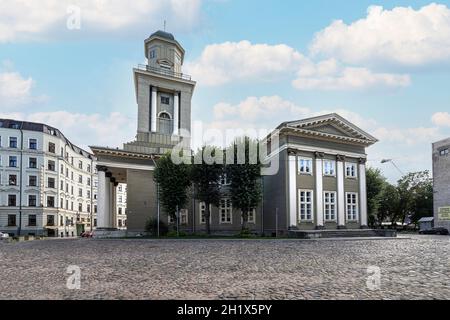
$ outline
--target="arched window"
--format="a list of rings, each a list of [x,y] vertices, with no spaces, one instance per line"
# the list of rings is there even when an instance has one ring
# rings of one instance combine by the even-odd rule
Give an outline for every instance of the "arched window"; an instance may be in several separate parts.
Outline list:
[[[164,119],[171,120],[171,117],[169,113],[165,112],[161,112],[159,115],[159,118]]]

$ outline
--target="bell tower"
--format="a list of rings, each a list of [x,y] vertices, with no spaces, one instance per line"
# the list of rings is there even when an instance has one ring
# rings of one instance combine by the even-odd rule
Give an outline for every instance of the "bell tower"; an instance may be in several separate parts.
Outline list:
[[[136,141],[125,144],[124,149],[128,151],[144,153],[162,154],[170,150],[181,141],[186,147],[190,147],[190,139],[183,134],[191,131],[191,101],[196,83],[189,76],[182,73],[185,51],[173,35],[164,31],[157,31],[144,41],[145,54],[148,64],[139,66],[133,70],[137,105],[138,105],[138,124]]]

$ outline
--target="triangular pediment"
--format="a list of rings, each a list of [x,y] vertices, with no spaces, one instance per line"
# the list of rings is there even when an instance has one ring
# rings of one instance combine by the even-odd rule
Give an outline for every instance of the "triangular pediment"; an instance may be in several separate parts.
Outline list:
[[[284,123],[281,127],[290,129],[302,134],[335,140],[340,140],[367,145],[370,145],[378,141],[378,140],[352,123],[337,114],[334,113],[306,119]]]

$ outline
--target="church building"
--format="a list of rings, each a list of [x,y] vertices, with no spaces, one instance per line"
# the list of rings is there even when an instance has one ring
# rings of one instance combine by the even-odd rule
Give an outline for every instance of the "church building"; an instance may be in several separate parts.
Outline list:
[[[263,234],[287,234],[288,230],[363,228],[367,227],[367,207],[365,169],[366,155],[365,148],[376,142],[375,138],[335,113],[314,118],[285,122],[278,127],[280,146],[270,152],[270,156],[279,158],[279,171],[274,175],[263,177],[263,200],[260,206],[249,213],[249,227],[253,232]],[[185,51],[172,34],[158,30],[145,40],[144,47],[148,63],[133,69],[138,116],[136,140],[124,144],[122,150],[95,146],[90,147],[98,160],[98,221],[97,236],[112,236],[120,234],[113,218],[115,194],[119,183],[127,183],[127,236],[143,233],[148,219],[160,217],[167,225],[172,223],[159,205],[156,184],[153,179],[156,159],[181,143],[189,151],[191,142],[187,133],[191,133],[191,101],[196,84],[188,75],[182,73]],[[223,195],[218,208],[211,208],[211,229],[213,233],[238,233],[241,227],[241,211],[235,210],[226,190],[229,183],[225,175],[221,180]],[[197,233],[205,231],[204,204],[191,199],[186,207],[180,210],[180,228],[187,232]]]

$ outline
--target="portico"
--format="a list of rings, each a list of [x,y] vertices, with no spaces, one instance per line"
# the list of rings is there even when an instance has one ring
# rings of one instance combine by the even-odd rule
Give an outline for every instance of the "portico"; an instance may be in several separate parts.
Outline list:
[[[133,222],[140,215],[147,215],[145,207],[150,207],[155,208],[156,198],[156,194],[152,191],[145,193],[146,186],[141,184],[134,177],[139,176],[148,178],[148,184],[152,184],[152,177],[155,166],[154,161],[154,156],[121,150],[101,147],[90,147],[97,158],[98,184],[98,196],[97,229],[95,233],[96,237],[115,236],[125,235],[123,231],[119,231],[116,222],[117,220],[115,216],[117,214],[116,203],[117,187],[119,183],[125,183],[128,185],[127,190],[135,193],[126,195],[135,201],[137,196],[144,197],[147,204],[142,211],[141,203],[134,201],[130,201],[128,205],[128,215],[132,216],[130,229],[134,231]],[[142,227],[134,230],[138,232],[144,231]]]

